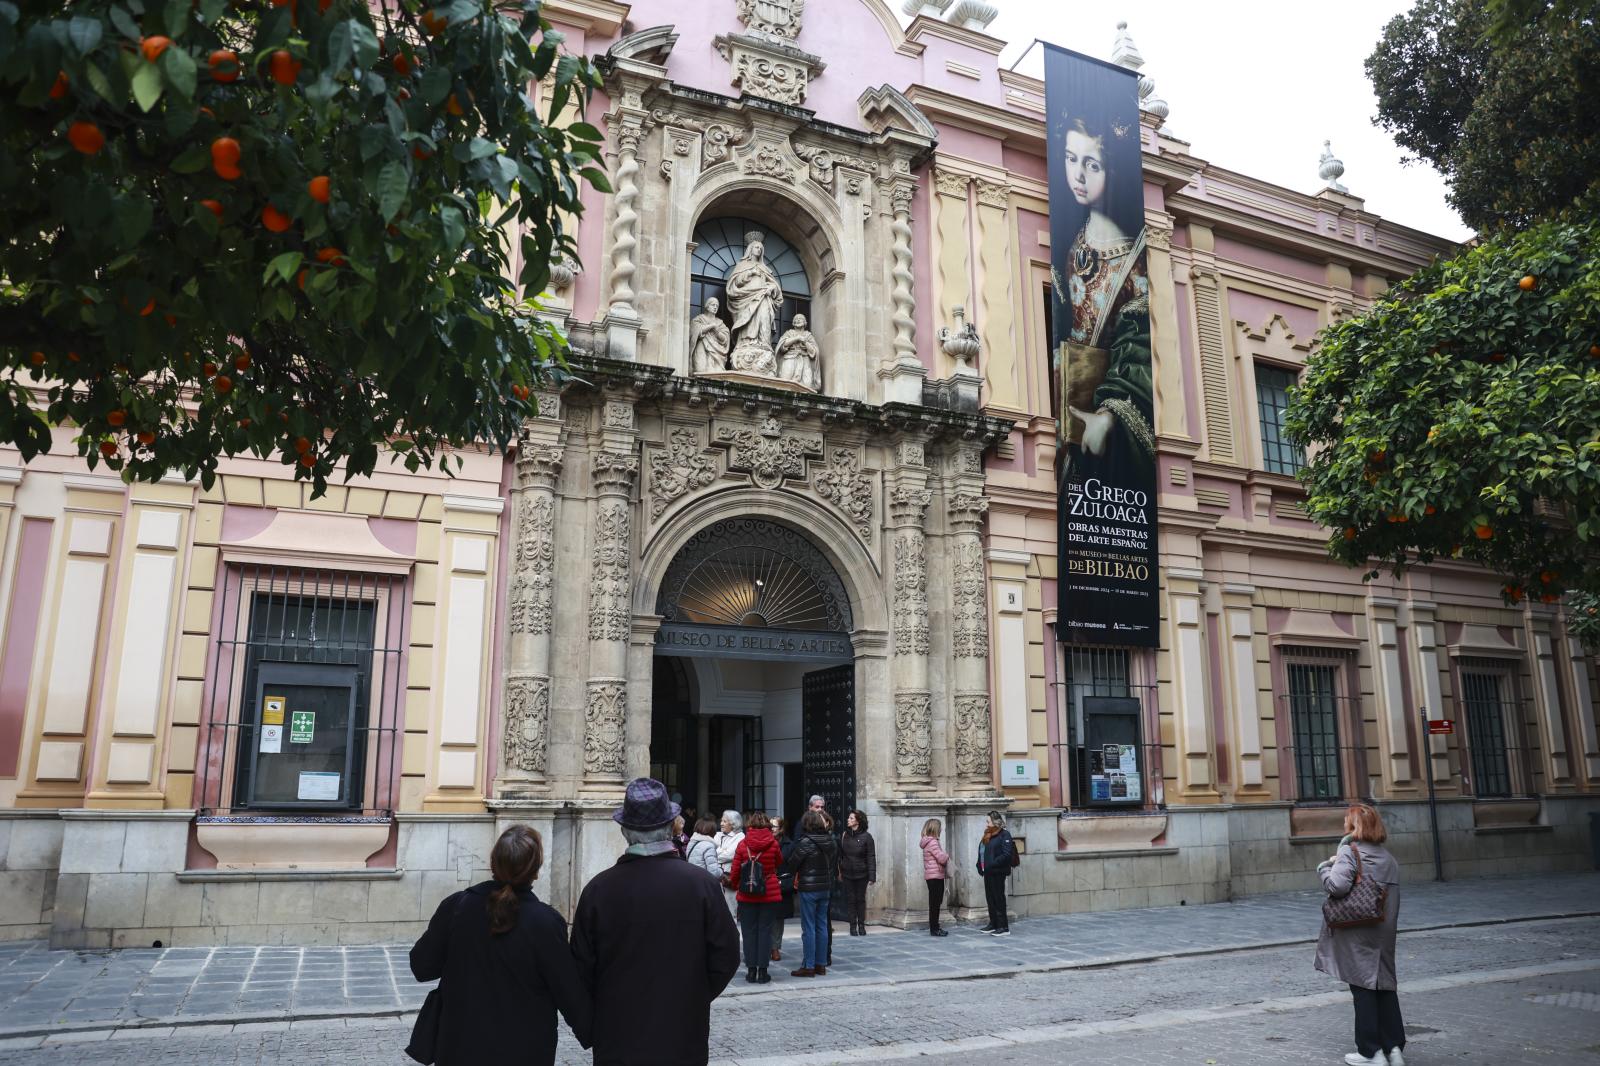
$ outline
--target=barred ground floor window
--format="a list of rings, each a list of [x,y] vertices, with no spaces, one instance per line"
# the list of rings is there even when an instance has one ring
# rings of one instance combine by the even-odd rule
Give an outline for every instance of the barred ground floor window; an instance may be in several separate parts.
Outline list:
[[[1519,702],[1514,660],[1463,657],[1458,663],[1460,713],[1464,721],[1464,773],[1470,793],[1481,798],[1507,797],[1528,793],[1531,787],[1518,714]]]
[[[1279,727],[1281,790],[1283,798],[1310,803],[1337,803],[1362,798],[1366,792],[1365,745],[1354,677],[1355,657],[1345,649],[1281,644],[1276,650],[1277,718]]]
[[[285,813],[364,814],[385,817],[393,813],[400,769],[407,611],[406,576],[250,564],[227,566],[219,583],[206,691],[198,800],[201,816]]]

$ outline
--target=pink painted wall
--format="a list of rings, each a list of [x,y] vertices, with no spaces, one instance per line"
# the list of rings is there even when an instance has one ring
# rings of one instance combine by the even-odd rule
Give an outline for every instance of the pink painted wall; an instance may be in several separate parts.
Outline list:
[[[1281,315],[1289,325],[1297,342],[1309,343],[1318,329],[1318,313],[1315,309],[1265,297],[1247,291],[1230,290],[1228,297],[1230,315],[1236,321],[1243,321],[1253,329],[1259,329],[1267,324],[1274,315]]]
[[[7,617],[5,647],[0,653],[0,777],[15,778],[18,772],[23,731],[26,717],[29,683],[38,634],[53,524],[49,519],[23,518],[19,540],[11,601]]]
[[[1249,244],[1219,233],[1215,238],[1215,251],[1218,258],[1267,270],[1317,284],[1324,284],[1326,280],[1326,270],[1322,265],[1256,245]]]

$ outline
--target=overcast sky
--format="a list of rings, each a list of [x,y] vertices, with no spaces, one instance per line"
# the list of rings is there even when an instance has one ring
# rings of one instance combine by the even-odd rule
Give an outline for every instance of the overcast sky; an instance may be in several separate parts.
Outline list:
[[[1009,67],[1034,37],[1109,60],[1119,20],[1125,20],[1159,94],[1171,105],[1167,129],[1190,144],[1195,157],[1306,193],[1322,187],[1316,172],[1324,138],[1347,167],[1342,181],[1373,212],[1405,225],[1458,241],[1472,234],[1445,202],[1444,179],[1427,164],[1402,165],[1403,152],[1384,131],[1370,123],[1377,106],[1363,67],[1387,20],[1411,7],[1411,0],[1355,0],[1339,5],[1317,5],[1298,0],[1231,0],[1217,5],[1187,0],[1121,0],[1108,3],[1073,0],[991,0],[1002,12],[987,32],[1010,42],[1000,64]],[[1042,77],[1041,49],[1034,47],[1016,68],[1022,72]]]

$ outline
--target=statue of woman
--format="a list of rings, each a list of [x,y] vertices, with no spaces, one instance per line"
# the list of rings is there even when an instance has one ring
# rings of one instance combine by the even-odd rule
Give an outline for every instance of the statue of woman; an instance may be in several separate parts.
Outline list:
[[[805,315],[797,314],[792,319],[791,328],[783,334],[778,343],[776,353],[779,363],[779,377],[814,391],[819,390],[820,380],[818,369],[820,350],[814,336],[807,328]]]
[[[715,296],[706,300],[701,313],[694,317],[690,324],[690,360],[693,373],[700,374],[727,371],[730,339],[729,326],[718,316],[719,302]]]
[[[747,245],[744,254],[727,275],[725,290],[733,320],[734,349],[731,369],[770,376],[777,373],[771,342],[782,293],[776,274],[765,263],[762,236],[758,231],[746,234]]]

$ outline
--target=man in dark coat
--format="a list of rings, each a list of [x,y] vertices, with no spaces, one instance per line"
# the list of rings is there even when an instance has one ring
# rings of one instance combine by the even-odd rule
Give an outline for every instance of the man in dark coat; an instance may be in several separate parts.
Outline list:
[[[670,838],[672,822],[679,812],[660,782],[642,777],[628,784],[624,805],[613,814],[630,845],[614,866],[593,878],[582,892],[573,921],[572,950],[579,973],[590,991],[597,1025],[593,1038],[595,1066],[705,1066],[709,1058],[709,1008],[737,971],[740,956],[739,936],[717,880],[698,867],[679,859]]]

